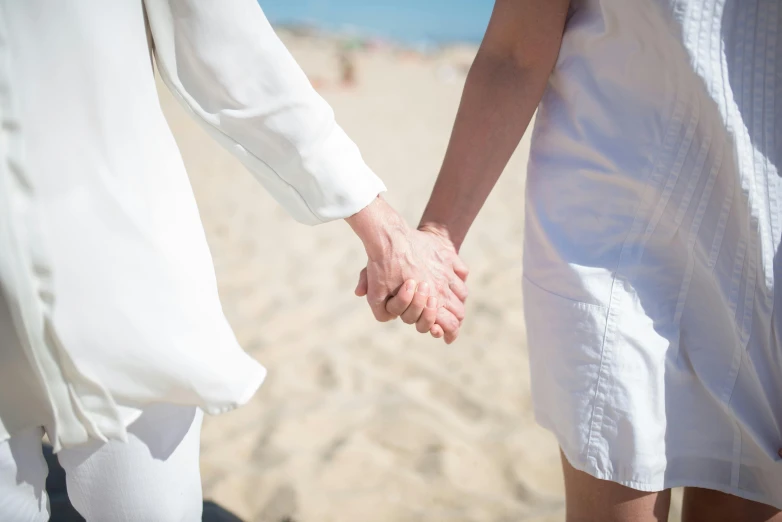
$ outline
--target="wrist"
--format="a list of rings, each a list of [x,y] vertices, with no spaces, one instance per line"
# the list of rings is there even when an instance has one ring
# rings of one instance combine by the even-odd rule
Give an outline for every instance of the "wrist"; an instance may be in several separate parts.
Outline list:
[[[409,233],[409,227],[393,208],[382,198],[378,197],[369,205],[353,216],[345,219],[362,242],[368,257],[373,260],[380,258],[393,249],[393,245],[401,237],[406,237]]]
[[[443,221],[427,218],[425,215],[421,220],[418,226],[418,230],[434,234],[449,244],[453,246],[454,250],[458,253],[464,236],[459,236],[453,232],[453,228]]]

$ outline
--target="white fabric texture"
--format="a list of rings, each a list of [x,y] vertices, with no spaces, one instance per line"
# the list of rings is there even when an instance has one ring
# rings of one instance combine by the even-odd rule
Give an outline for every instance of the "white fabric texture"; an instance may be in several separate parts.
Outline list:
[[[204,413],[194,407],[166,405],[149,406],[128,429],[128,441],[91,442],[63,450],[57,455],[66,475],[68,493],[72,504],[88,522],[189,522],[200,520],[203,504],[199,468],[200,431]],[[0,520],[18,522],[45,522],[50,519],[45,484],[48,470],[42,453],[43,428],[37,427],[19,432],[0,445]]]
[[[19,430],[44,425],[56,450],[91,440],[126,439],[126,428],[147,404],[165,402],[202,407],[207,413],[221,413],[247,401],[262,382],[266,371],[241,350],[221,310],[212,263],[186,172],[158,101],[150,58],[144,4],[161,76],[190,113],[221,143],[237,156],[295,219],[311,225],[350,216],[369,204],[385,188],[338,125],[328,104],[318,95],[274,33],[255,0],[78,0],[73,2],[0,0],[0,292],[0,442]]]
[[[555,433],[569,461],[579,470],[641,490],[654,491],[675,486],[702,486],[782,508],[782,464],[777,452],[782,446],[782,293],[774,288],[782,267],[778,254],[782,231],[780,161],[782,157],[782,3],[777,0],[580,0],[573,3],[561,50],[536,120],[527,183],[524,290],[534,404],[539,422]]]

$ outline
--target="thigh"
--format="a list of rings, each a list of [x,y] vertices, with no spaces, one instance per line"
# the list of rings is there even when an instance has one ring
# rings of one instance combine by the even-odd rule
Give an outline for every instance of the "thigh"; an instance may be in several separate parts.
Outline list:
[[[682,510],[682,522],[731,522],[735,521],[750,522],[782,522],[782,513],[774,507],[745,499],[729,494],[707,489],[689,487],[685,489]]]
[[[58,456],[65,471],[69,496],[74,507],[90,522],[112,521],[117,522],[182,522],[201,519],[202,499],[199,465],[200,433],[202,414],[197,408],[169,405],[156,405],[146,409],[139,419],[128,428],[128,442],[112,441],[105,443],[93,443],[62,450]]]
[[[573,467],[562,454],[562,460],[565,483],[567,522],[667,522],[670,503],[670,490],[659,492],[643,492],[609,481],[598,479]]]
[[[15,435],[7,441],[0,444],[0,520],[24,522],[45,522],[49,520],[48,500],[45,489],[45,485],[48,469],[42,451],[43,428],[34,428]]]

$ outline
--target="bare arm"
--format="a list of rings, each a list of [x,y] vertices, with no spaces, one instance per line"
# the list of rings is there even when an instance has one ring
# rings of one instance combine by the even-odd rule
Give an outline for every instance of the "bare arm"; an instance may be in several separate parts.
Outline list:
[[[387,320],[400,314],[416,298],[400,284],[407,279],[430,282],[439,304],[436,323],[430,330],[434,336],[445,334],[446,343],[455,340],[464,316],[464,301],[467,295],[464,281],[468,272],[456,254],[470,227],[523,135],[542,96],[559,51],[570,0],[497,0],[487,33],[469,74],[444,162],[420,225],[420,236],[410,235],[407,241],[413,248],[398,245],[390,236],[374,236],[374,246],[365,240],[370,260],[360,279],[357,295],[366,294],[378,320]],[[348,221],[360,237],[373,236],[363,215],[384,210],[382,204],[371,206]],[[374,262],[372,250],[394,252],[394,259],[381,255]],[[389,300],[394,288],[401,289]]]
[[[570,0],[496,0],[489,27],[468,76],[445,158],[431,197],[421,221],[420,228],[444,235],[459,249],[469,229],[522,137],[543,95],[547,81],[557,59]]]

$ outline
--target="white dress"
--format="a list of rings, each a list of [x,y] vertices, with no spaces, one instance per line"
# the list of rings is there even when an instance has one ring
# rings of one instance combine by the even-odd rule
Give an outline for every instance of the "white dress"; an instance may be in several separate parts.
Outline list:
[[[148,403],[194,404],[214,414],[247,402],[264,379],[265,370],[241,350],[221,310],[212,263],[186,172],[158,102],[145,23],[144,3],[160,73],[175,95],[215,138],[232,151],[295,218],[310,225],[350,216],[369,204],[385,187],[364,163],[356,147],[335,122],[331,109],[316,93],[270,27],[255,0],[0,0],[0,387],[0,442],[25,428],[44,425],[56,449],[93,439],[126,438],[125,429]]]
[[[542,425],[554,431],[568,460],[579,470],[641,490],[654,491],[675,486],[699,486],[782,507],[782,341],[782,290],[777,293],[775,281],[782,276],[779,245],[782,232],[782,3],[778,0],[581,0],[573,3],[559,58],[537,117],[528,172],[524,290],[536,415]]]

